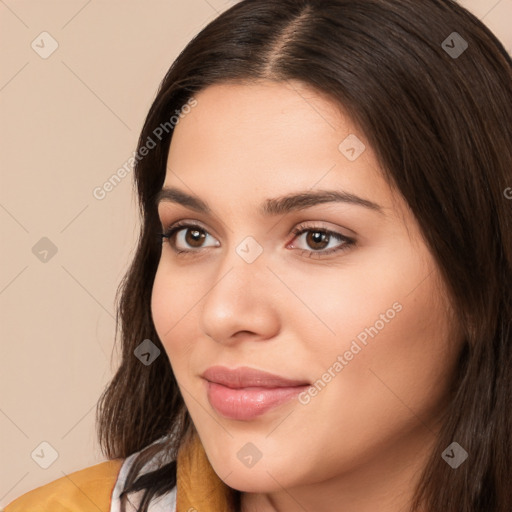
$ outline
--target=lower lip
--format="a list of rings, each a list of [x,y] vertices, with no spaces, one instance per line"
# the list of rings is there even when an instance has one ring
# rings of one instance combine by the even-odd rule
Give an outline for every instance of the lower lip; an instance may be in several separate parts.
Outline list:
[[[229,419],[242,420],[251,420],[278,406],[287,402],[295,397],[310,386],[307,385],[303,386],[271,388],[257,387],[251,387],[238,389],[234,389],[212,382],[206,381],[208,399],[212,407],[221,415]]]

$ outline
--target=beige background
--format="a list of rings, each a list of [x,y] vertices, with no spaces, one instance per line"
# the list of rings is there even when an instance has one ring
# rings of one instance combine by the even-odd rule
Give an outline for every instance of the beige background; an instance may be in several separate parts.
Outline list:
[[[1,376],[0,425],[0,507],[33,488],[103,460],[95,435],[94,412],[97,399],[111,376],[118,360],[113,349],[114,327],[114,294],[131,257],[138,229],[131,173],[101,201],[92,195],[133,154],[141,125],[161,79],[180,50],[205,24],[235,2],[224,0],[109,1],[103,0],[30,1],[0,0],[0,101],[1,129],[0,220],[2,247],[0,265]],[[512,0],[467,0],[462,2],[491,28],[511,52],[512,48]],[[46,470],[39,465],[51,463],[52,448],[59,456]],[[46,58],[42,58],[55,44],[59,43],[56,51]],[[50,243],[58,250],[53,255]]]

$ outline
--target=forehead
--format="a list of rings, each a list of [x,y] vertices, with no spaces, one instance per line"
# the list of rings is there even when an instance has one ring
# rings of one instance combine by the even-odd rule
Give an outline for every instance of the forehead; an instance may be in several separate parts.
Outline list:
[[[389,207],[391,190],[383,178],[380,167],[364,135],[342,108],[324,95],[299,82],[259,82],[252,84],[221,84],[208,87],[195,95],[197,105],[181,118],[174,130],[169,152],[168,164],[164,187],[178,187],[200,197],[217,197],[221,200],[242,200],[257,196],[261,198],[283,196],[295,191],[324,189],[344,191]],[[349,159],[343,152],[347,142],[359,144],[353,147],[361,154],[355,159]]]
[[[195,95],[197,104],[190,113],[182,117],[175,129],[173,142],[186,135],[190,130],[199,129],[210,138],[218,134],[219,138],[218,143],[223,145],[245,140],[244,135],[249,135],[255,143],[263,140],[269,144],[276,140],[282,143],[293,142],[297,137],[302,141],[318,132],[329,132],[333,134],[341,129],[351,133],[359,131],[342,107],[323,94],[302,83],[295,81],[277,82],[259,81],[249,84],[226,83],[210,86]],[[230,135],[229,139],[221,135]]]

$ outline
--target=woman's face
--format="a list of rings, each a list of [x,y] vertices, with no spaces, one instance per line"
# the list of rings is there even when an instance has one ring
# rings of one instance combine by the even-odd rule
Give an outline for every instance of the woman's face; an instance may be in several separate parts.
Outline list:
[[[356,125],[326,98],[296,82],[283,83],[263,82],[252,85],[215,85],[196,95],[197,105],[176,126],[170,149],[164,188],[180,189],[182,199],[189,194],[210,210],[201,212],[168,192],[159,203],[159,214],[164,232],[180,220],[193,225],[164,240],[152,296],[152,312],[156,330],[166,350],[187,407],[214,470],[230,487],[249,492],[270,492],[329,481],[348,480],[356,474],[377,486],[393,476],[408,481],[401,470],[414,471],[432,446],[438,417],[452,377],[460,346],[438,270],[420,234],[418,226],[404,200],[385,183],[374,152]],[[202,374],[215,365],[232,370],[245,367],[270,373],[293,382],[218,373]],[[317,194],[331,191],[340,196],[326,196],[329,201],[316,200]]]

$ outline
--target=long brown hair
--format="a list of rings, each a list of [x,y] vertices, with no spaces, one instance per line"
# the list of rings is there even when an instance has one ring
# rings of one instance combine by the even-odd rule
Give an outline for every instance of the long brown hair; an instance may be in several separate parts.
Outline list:
[[[351,116],[376,152],[386,178],[403,196],[414,214],[448,288],[464,337],[453,391],[436,446],[422,476],[411,511],[423,507],[430,512],[510,512],[512,508],[512,330],[512,206],[507,189],[512,186],[512,61],[500,42],[477,18],[451,0],[244,0],[218,16],[190,42],[169,69],[148,114],[138,144],[139,151],[151,138],[157,145],[135,163],[134,176],[139,197],[142,225],[136,253],[119,289],[118,319],[121,335],[122,364],[98,403],[98,435],[103,452],[110,458],[126,457],[165,436],[164,440],[143,451],[128,478],[125,492],[146,489],[140,511],[146,511],[150,498],[168,491],[176,484],[175,461],[136,481],[138,471],[153,455],[165,451],[172,461],[192,423],[151,318],[150,297],[161,249],[155,197],[163,185],[172,132],[168,119],[200,90],[222,82],[250,83],[260,79],[277,81],[298,80],[327,95]],[[441,452],[455,440],[469,453],[469,460],[454,471],[441,457]],[[134,348],[148,338],[164,353],[147,367],[134,354]]]

